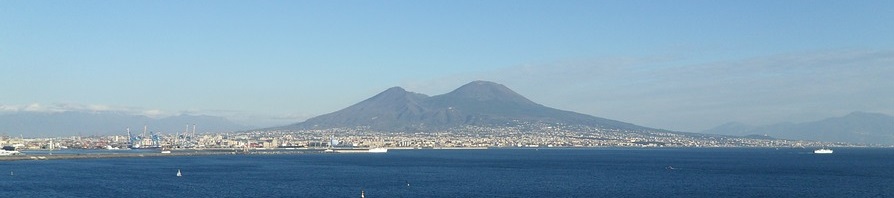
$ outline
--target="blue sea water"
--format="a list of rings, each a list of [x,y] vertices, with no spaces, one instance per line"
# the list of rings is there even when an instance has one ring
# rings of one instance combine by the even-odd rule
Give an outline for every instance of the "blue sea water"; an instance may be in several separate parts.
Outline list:
[[[830,155],[816,155],[807,149],[501,149],[475,150],[392,150],[382,154],[231,155],[24,161],[0,161],[0,196],[11,197],[359,197],[362,189],[367,197],[671,197],[894,197],[894,149],[850,149],[840,148]],[[178,169],[182,170],[183,177],[174,176]]]

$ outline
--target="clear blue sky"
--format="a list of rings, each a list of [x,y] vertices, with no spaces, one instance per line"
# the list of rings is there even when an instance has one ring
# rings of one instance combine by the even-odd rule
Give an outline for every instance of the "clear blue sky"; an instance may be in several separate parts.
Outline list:
[[[894,8],[894,1],[438,1],[0,1],[0,111],[97,110],[117,110],[160,116],[187,113],[219,115],[254,125],[286,124],[344,108],[395,85],[431,96],[444,93],[474,79],[499,82],[544,105],[657,128],[698,131],[730,121],[761,124],[785,121],[807,121],[859,111],[894,113]]]

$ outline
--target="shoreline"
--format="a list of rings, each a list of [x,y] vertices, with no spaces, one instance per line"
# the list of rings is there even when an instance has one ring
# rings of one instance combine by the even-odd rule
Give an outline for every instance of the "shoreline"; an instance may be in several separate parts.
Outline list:
[[[56,160],[79,159],[90,159],[113,158],[128,158],[151,157],[189,156],[212,155],[231,155],[242,154],[244,153],[222,152],[182,152],[162,153],[157,153],[89,153],[67,154],[29,154],[5,156],[0,156],[0,161],[38,160]]]
[[[40,160],[58,160],[81,159],[121,158],[159,157],[190,156],[221,155],[276,155],[299,154],[344,154],[367,153],[368,149],[334,149],[336,152],[327,152],[325,148],[302,148],[298,149],[292,148],[285,148],[281,149],[253,149],[248,151],[228,149],[194,149],[174,150],[169,153],[161,153],[159,149],[152,152],[127,152],[132,150],[117,151],[105,153],[101,152],[109,150],[95,150],[99,152],[90,153],[90,150],[81,150],[86,152],[84,153],[25,153],[17,155],[0,156],[0,161]],[[477,150],[484,149],[488,149],[487,147],[449,148],[407,148],[399,147],[397,148],[385,148],[391,150],[403,150],[436,149],[455,150],[472,149]],[[36,151],[47,151],[45,150],[33,150]],[[60,152],[65,150],[56,150]]]
[[[284,149],[253,149],[249,151],[228,149],[195,149],[175,150],[169,153],[153,152],[137,152],[125,153],[119,152],[103,153],[99,152],[95,153],[89,153],[90,149],[85,153],[25,153],[17,155],[0,156],[0,161],[41,160],[60,160],[83,159],[122,158],[163,157],[192,156],[223,155],[279,155],[302,154],[360,154],[369,152],[361,152],[369,149],[335,149],[335,152],[327,152],[325,148],[302,148],[298,149],[290,148]],[[733,148],[754,149],[774,149],[771,147],[542,147],[538,148],[534,147],[443,147],[425,148],[403,147],[389,147],[388,150],[478,150],[501,149],[525,149],[529,150],[550,149],[554,149],[558,150],[565,149],[677,149],[681,148],[702,149],[729,149]],[[839,147],[841,148],[864,149],[889,149],[893,147]],[[811,148],[787,148],[792,149],[806,149],[813,151]]]

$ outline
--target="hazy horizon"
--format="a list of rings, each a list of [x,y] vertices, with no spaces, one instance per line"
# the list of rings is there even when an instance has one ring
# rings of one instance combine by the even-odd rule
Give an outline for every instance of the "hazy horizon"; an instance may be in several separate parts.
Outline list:
[[[281,1],[97,2],[3,1],[0,6],[0,71],[0,112],[113,111],[156,117],[191,114],[222,116],[240,123],[262,127],[287,124],[346,108],[395,85],[425,95],[442,95],[472,80],[485,80],[501,83],[538,104],[655,128],[696,132],[733,121],[756,125],[784,122],[806,122],[861,111],[894,115],[894,37],[894,1],[842,2],[838,1],[664,2],[622,2],[580,1],[545,2],[473,1],[423,2],[403,1],[377,2],[303,2]]]

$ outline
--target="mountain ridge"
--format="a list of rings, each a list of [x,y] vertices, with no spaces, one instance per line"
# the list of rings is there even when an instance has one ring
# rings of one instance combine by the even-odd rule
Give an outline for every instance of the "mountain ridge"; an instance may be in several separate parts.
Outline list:
[[[814,121],[799,123],[791,123],[787,122],[758,126],[741,125],[738,129],[730,127],[726,124],[706,130],[701,132],[704,133],[730,135],[768,135],[777,138],[811,140],[831,142],[842,142],[872,144],[883,144],[894,145],[894,117],[885,114],[856,111],[840,117],[832,117]]]
[[[547,107],[532,101],[501,84],[487,81],[473,81],[445,94],[431,96],[407,91],[399,87],[392,87],[374,96],[343,109],[309,119],[303,122],[276,128],[277,129],[316,129],[350,127],[368,127],[373,130],[390,131],[423,131],[444,130],[457,127],[470,125],[475,126],[512,126],[522,122],[534,122],[571,124],[623,130],[658,130],[624,122],[602,118],[584,114]]]

